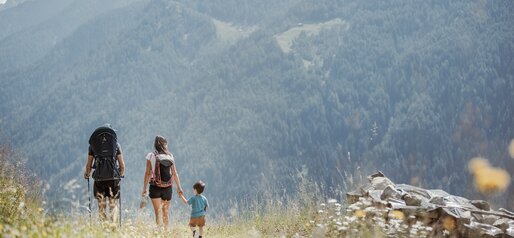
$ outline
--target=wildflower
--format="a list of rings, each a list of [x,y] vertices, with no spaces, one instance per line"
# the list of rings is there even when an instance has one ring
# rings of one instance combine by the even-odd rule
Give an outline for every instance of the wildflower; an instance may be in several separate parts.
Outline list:
[[[364,218],[366,216],[366,212],[362,210],[356,210],[354,214],[354,216],[356,216],[358,218]]]
[[[508,173],[504,170],[499,168],[488,168],[480,171],[475,178],[475,184],[482,193],[491,193],[503,191],[507,188],[510,182],[510,177]]]
[[[453,217],[449,216],[448,216],[444,218],[442,222],[444,224],[442,224],[445,229],[449,231],[453,231],[456,227],[455,220]]]
[[[500,168],[496,168],[491,166],[487,160],[482,158],[473,158],[469,163],[469,171],[473,174],[475,187],[482,193],[487,194],[502,192],[506,190],[509,185],[510,181],[510,175],[504,170]]]
[[[405,216],[403,212],[398,210],[395,210],[390,213],[389,212],[389,217],[392,219],[402,220],[406,217]]]
[[[468,164],[468,168],[470,172],[474,174],[475,173],[484,168],[486,168],[490,167],[490,165],[487,159],[477,157],[472,159],[471,159],[469,163]]]
[[[332,204],[337,202],[337,200],[335,199],[329,199],[327,202],[327,203]]]

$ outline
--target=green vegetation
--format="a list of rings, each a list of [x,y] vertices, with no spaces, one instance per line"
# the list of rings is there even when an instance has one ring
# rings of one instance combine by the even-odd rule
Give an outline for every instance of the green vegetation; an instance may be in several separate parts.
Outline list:
[[[25,179],[24,174],[18,173],[26,168],[22,165],[14,165],[5,158],[16,156],[8,148],[2,147],[0,151],[0,184],[2,188],[0,192],[0,232],[3,237],[61,237],[65,236],[78,237],[190,237],[190,231],[185,220],[176,222],[168,229],[159,228],[154,225],[152,219],[140,214],[127,214],[130,218],[124,220],[121,228],[114,224],[100,224],[95,216],[92,227],[86,214],[82,213],[61,214],[47,215],[41,207],[41,197],[29,191],[38,190],[35,184],[28,183],[29,179]],[[310,229],[304,226],[308,221],[314,205],[312,201],[303,204],[295,203],[285,206],[270,200],[265,204],[254,204],[254,211],[250,211],[248,206],[244,215],[238,213],[229,220],[224,220],[220,218],[209,218],[209,223],[206,231],[209,237],[228,237],[255,236],[274,237],[280,235],[309,234]]]
[[[44,220],[39,220],[43,214],[42,204],[38,195],[37,183],[33,181],[34,177],[27,174],[24,170],[24,165],[20,163],[13,163],[7,159],[9,157],[18,159],[21,157],[15,154],[11,149],[5,146],[0,146],[0,234],[8,233],[9,230],[14,227],[16,230],[17,234],[24,234],[30,227],[37,226],[42,227],[49,223]]]
[[[121,186],[128,209],[134,207],[141,193],[145,154],[152,150],[152,140],[157,133],[168,137],[185,189],[200,179],[207,182],[206,194],[213,205],[213,213],[226,215],[232,206],[242,201],[262,201],[268,192],[277,200],[286,202],[285,194],[295,197],[298,192],[298,171],[303,171],[321,187],[319,196],[340,198],[356,171],[382,170],[395,181],[443,189],[451,193],[475,199],[484,197],[473,189],[473,180],[466,168],[470,159],[479,156],[487,158],[492,166],[514,172],[514,161],[508,157],[507,145],[514,137],[514,70],[512,57],[514,53],[514,2],[510,0],[488,1],[388,1],[334,0],[240,1],[233,0],[195,1],[141,0],[125,6],[125,1],[115,1],[109,6],[93,1],[76,0],[55,9],[64,0],[46,0],[48,5],[41,6],[41,1],[29,1],[0,11],[0,96],[0,144],[11,144],[16,150],[23,151],[27,164],[49,188],[44,194],[49,207],[67,210],[74,205],[59,194],[68,181],[76,181],[76,196],[81,207],[86,204],[85,183],[81,177],[86,158],[88,136],[98,126],[110,121],[119,131],[119,138],[126,157],[127,175]],[[284,54],[276,36],[294,29],[315,27],[339,18],[344,24],[334,24],[289,37],[290,51]],[[514,186],[509,186],[503,195],[493,198],[495,205],[513,208]],[[82,5],[95,2],[94,8],[81,12]]]

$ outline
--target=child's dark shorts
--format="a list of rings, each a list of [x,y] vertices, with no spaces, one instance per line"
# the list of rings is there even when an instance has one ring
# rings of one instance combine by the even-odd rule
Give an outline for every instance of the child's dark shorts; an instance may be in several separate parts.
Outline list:
[[[160,198],[163,200],[167,201],[171,200],[172,196],[172,187],[164,188],[152,185],[150,185],[149,192],[149,197],[152,199]]]
[[[190,227],[197,227],[195,226],[201,227],[205,226],[206,221],[205,216],[203,216],[199,217],[191,218],[189,224]]]

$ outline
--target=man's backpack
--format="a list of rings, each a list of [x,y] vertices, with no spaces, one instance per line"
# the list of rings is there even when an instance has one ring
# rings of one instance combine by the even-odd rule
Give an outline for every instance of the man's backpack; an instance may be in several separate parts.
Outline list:
[[[173,159],[172,155],[164,154],[153,153],[150,155],[151,169],[151,173],[150,184],[159,187],[163,188],[167,188],[172,186],[172,175],[171,168],[173,164]]]
[[[98,127],[92,134],[89,140],[90,147],[93,152],[94,159],[94,163],[93,168],[95,169],[92,176],[95,181],[120,180],[120,174],[116,156],[118,149],[117,136],[115,132],[112,128],[108,127]]]

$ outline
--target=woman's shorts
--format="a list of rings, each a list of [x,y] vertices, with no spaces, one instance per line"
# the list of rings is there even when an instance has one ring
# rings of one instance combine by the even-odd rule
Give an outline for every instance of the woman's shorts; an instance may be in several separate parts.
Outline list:
[[[149,197],[152,199],[160,198],[167,201],[171,200],[172,196],[172,187],[164,188],[159,187],[152,185],[150,185],[149,192]]]
[[[197,227],[195,226],[201,227],[205,226],[206,220],[205,221],[205,216],[203,216],[199,217],[191,218],[189,224],[190,227]]]

